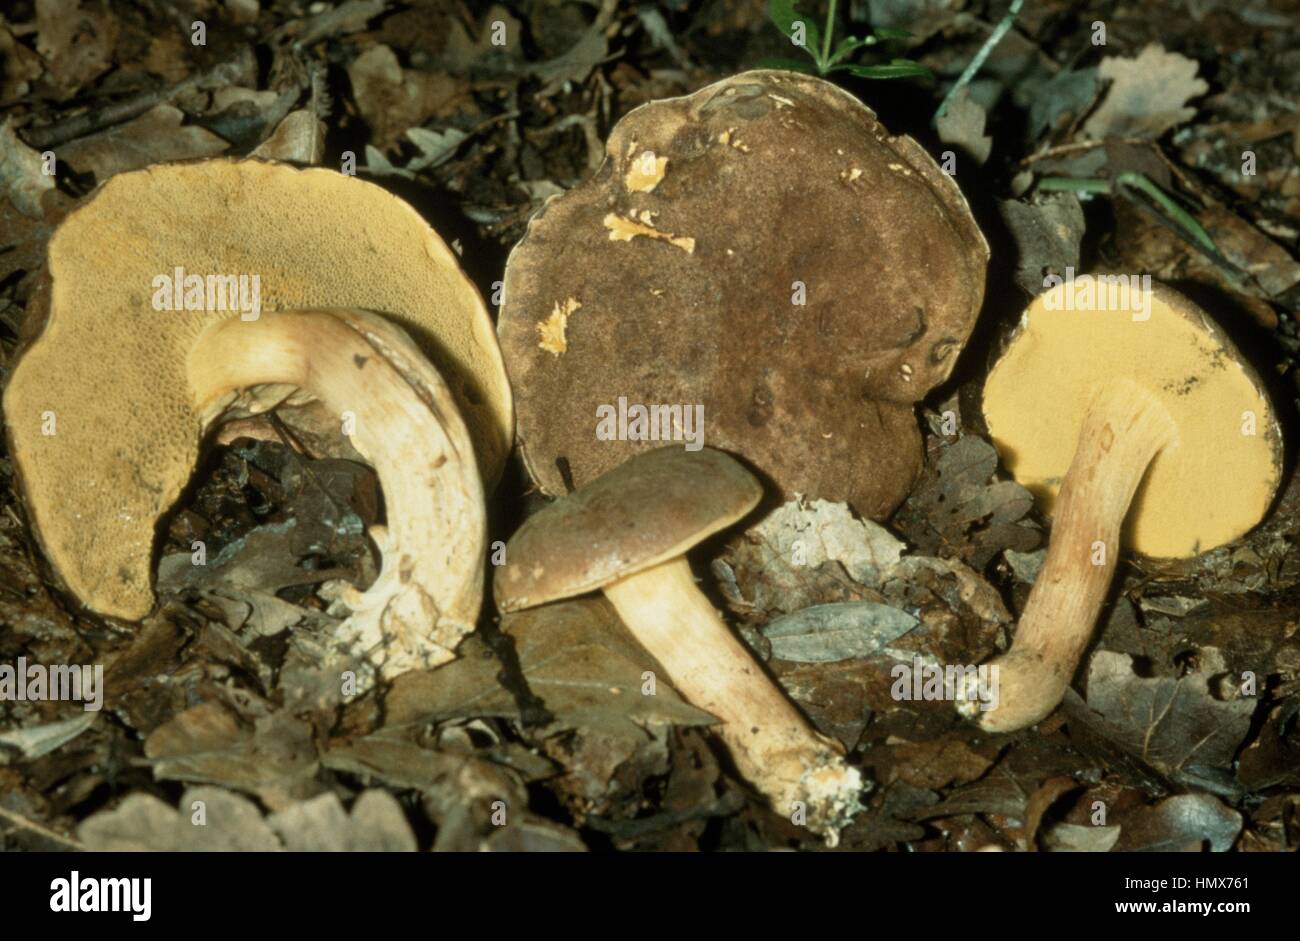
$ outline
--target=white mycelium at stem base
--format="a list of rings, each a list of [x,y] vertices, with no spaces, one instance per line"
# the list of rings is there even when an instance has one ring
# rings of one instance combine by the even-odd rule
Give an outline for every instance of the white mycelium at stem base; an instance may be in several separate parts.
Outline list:
[[[802,805],[810,827],[830,835],[832,843],[856,810],[863,785],[859,772],[844,762],[842,747],[816,732],[759,665],[697,587],[686,558],[679,557],[605,586],[604,592],[638,642],[664,666],[674,687],[692,704],[718,717],[722,724],[715,728],[741,774],[766,796],[778,812],[789,817]]]
[[[352,413],[347,425],[353,446],[374,466],[384,491],[387,525],[373,527],[370,534],[382,552],[382,570],[369,590],[344,592],[343,601],[353,611],[338,635],[344,651],[374,663],[385,677],[446,662],[460,639],[474,628],[481,604],[485,538],[484,497],[469,436],[443,380],[401,331],[374,314],[355,310],[277,312],[252,322],[228,319],[209,328],[196,344],[188,362],[191,389],[206,428],[239,399],[241,393],[272,385],[297,387],[340,416]]]

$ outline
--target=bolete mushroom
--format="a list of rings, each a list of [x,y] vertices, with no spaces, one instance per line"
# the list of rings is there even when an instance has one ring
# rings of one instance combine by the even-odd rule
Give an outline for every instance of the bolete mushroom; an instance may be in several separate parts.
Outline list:
[[[599,476],[638,452],[693,437],[746,458],[789,498],[795,493],[850,503],[862,514],[881,519],[906,497],[923,461],[913,404],[948,376],[981,307],[988,249],[959,189],[912,138],[889,135],[869,108],[835,85],[813,77],[778,71],[750,71],[705,87],[690,96],[643,104],[618,122],[608,138],[606,159],[594,177],[544,205],[508,259],[499,334],[517,397],[517,434],[528,471],[545,493],[558,496]]]
[[[1053,516],[1051,543],[1007,653],[998,659],[999,707],[981,714],[980,724],[988,731],[1013,731],[1040,721],[1059,704],[1086,648],[1115,571],[1121,541],[1147,557],[1188,558],[1233,540],[1254,527],[1266,514],[1281,476],[1281,433],[1261,382],[1220,328],[1187,298],[1164,286],[1145,289],[1124,279],[1086,277],[1058,285],[1035,299],[985,383],[983,409],[990,433],[1009,471],[1038,498],[1043,509]]]
[[[835,843],[839,831],[859,808],[860,773],[845,762],[840,744],[816,732],[760,666],[695,584],[686,554],[696,544],[745,517],[758,503],[763,492],[757,480],[732,457],[710,448],[694,452],[672,447],[642,453],[528,518],[506,546],[507,563],[496,570],[493,589],[500,610],[511,612],[600,590],[613,605],[633,636],[667,671],[669,680],[688,702],[720,719],[718,731],[740,773],[781,813],[793,816],[802,809],[808,826]]]
[[[450,251],[414,210],[379,187],[329,171],[245,161],[214,161],[154,167],[113,177],[65,220],[49,242],[47,269],[28,321],[30,339],[4,393],[5,427],[34,530],[51,563],[71,591],[94,611],[136,620],[152,609],[152,554],[156,523],[189,481],[204,435],[225,416],[248,415],[312,395],[333,411],[357,450],[376,466],[385,495],[388,525],[372,532],[383,556],[380,575],[368,591],[344,594],[353,615],[339,633],[346,651],[363,652],[387,675],[448,660],[461,635],[473,628],[480,605],[485,529],[482,480],[494,481],[510,446],[511,400],[487,310]]]

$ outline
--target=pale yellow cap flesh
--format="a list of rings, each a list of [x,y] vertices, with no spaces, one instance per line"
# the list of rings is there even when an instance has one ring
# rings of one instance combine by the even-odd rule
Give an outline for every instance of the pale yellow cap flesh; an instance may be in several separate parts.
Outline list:
[[[1262,520],[1277,490],[1281,469],[1281,432],[1261,383],[1220,328],[1186,298],[1166,287],[1136,288],[1127,296],[1077,278],[1035,298],[1007,349],[986,380],[983,409],[989,431],[1007,469],[1039,499],[1042,510],[1050,513],[1062,480],[1071,463],[1084,414],[1096,390],[1121,377],[1138,383],[1160,401],[1178,426],[1177,440],[1155,457],[1133,501],[1123,534],[1127,546],[1150,557],[1189,557],[1237,538]]]

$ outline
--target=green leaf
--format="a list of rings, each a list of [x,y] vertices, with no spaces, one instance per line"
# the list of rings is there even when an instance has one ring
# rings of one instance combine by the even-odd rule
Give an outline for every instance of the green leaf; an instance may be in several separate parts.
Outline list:
[[[795,8],[796,0],[769,0],[769,17],[781,32],[792,40],[792,44],[797,45],[816,60],[820,54],[821,36],[817,24],[812,18],[798,13]],[[804,23],[804,43],[793,43],[795,24],[800,22]]]
[[[818,74],[817,64],[813,61],[780,57],[765,57],[756,64],[757,69],[777,69],[809,74]]]
[[[857,50],[866,46],[873,45],[876,41],[874,37],[847,37],[841,41],[827,63],[827,67],[836,65]]]
[[[911,60],[901,59],[895,59],[888,64],[874,65],[863,65],[843,64],[835,66],[831,71],[845,71],[860,77],[874,79],[888,79],[914,77],[930,77],[932,73],[925,66]]]

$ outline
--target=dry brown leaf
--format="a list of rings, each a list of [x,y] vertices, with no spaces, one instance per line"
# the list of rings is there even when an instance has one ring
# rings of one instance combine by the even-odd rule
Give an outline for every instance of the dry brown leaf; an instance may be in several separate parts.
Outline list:
[[[147,112],[126,123],[63,145],[59,150],[60,157],[81,172],[93,172],[97,181],[101,183],[115,174],[145,167],[156,163],[213,156],[223,153],[228,147],[226,141],[200,126],[182,126],[184,113],[168,104],[159,104]]]
[[[472,108],[466,85],[445,73],[402,69],[395,53],[387,46],[377,45],[357,57],[347,68],[357,106],[373,131],[371,143],[382,151],[390,148],[407,129],[420,126],[433,117],[445,118]]]
[[[1206,92],[1209,86],[1196,76],[1198,65],[1196,61],[1166,50],[1158,44],[1150,44],[1134,59],[1107,57],[1099,66],[1099,76],[1112,82],[1100,105],[1084,124],[1083,134],[1091,138],[1156,138],[1170,128],[1191,118],[1197,109],[1185,106],[1187,101]]]
[[[106,0],[36,0],[37,50],[47,63],[51,83],[61,97],[67,98],[111,67],[119,29],[117,17],[113,15]]]

